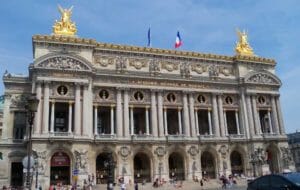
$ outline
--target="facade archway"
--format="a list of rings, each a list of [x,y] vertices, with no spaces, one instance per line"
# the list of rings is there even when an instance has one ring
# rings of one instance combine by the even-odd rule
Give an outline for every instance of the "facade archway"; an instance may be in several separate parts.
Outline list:
[[[55,185],[58,183],[62,183],[63,185],[70,184],[70,179],[71,175],[70,174],[71,170],[70,163],[70,158],[66,153],[62,152],[56,152],[52,155],[51,159],[50,172],[50,184],[54,184]]]
[[[237,151],[232,151],[230,155],[231,171],[232,175],[237,174],[239,175],[244,173],[243,162],[242,155]]]
[[[149,157],[144,153],[137,153],[134,157],[134,181],[136,181],[140,183],[144,181],[149,182],[151,182],[151,165]]]
[[[201,156],[201,164],[203,177],[210,178],[216,178],[216,165],[214,156],[208,151],[204,151]]]
[[[178,180],[185,180],[185,171],[184,160],[183,156],[178,153],[174,152],[171,154],[170,155],[168,160],[169,166],[169,178],[176,178]]]
[[[107,165],[107,164],[110,160],[110,153],[101,153],[97,156],[96,161],[96,184],[106,184],[109,176],[109,171]],[[114,174],[113,175],[114,177]]]
[[[266,159],[269,166],[270,172],[273,173],[279,173],[279,162],[278,158],[279,154],[278,150],[274,147],[273,146],[269,146],[266,150],[266,155],[267,159]]]

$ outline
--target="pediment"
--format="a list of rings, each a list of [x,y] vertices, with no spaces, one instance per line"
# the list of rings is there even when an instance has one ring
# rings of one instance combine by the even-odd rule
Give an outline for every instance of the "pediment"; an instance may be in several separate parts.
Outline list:
[[[37,68],[51,69],[64,70],[83,71],[90,71],[92,70],[90,66],[88,64],[81,60],[77,58],[70,56],[64,55],[60,55],[58,56],[54,56],[46,58],[38,62],[34,67]]]
[[[273,74],[267,71],[256,71],[248,74],[245,78],[245,83],[257,84],[270,85],[278,85],[280,86],[282,84],[279,78]]]

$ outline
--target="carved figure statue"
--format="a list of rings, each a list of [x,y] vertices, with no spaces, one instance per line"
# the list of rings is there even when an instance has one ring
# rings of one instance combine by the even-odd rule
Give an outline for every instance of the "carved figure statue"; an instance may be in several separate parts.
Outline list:
[[[46,163],[47,151],[41,151],[41,152],[33,150],[35,151],[33,152],[37,161],[37,166],[39,174],[44,174],[45,170]]]
[[[76,168],[80,169],[84,172],[88,171],[87,170],[88,157],[87,156],[88,151],[75,151],[77,150],[74,151],[76,163],[74,164],[76,164]]]
[[[61,20],[59,21],[56,20],[54,25],[53,28],[53,32],[54,34],[63,35],[75,35],[75,34],[77,31],[75,23],[71,21],[71,18],[73,6],[72,7],[68,9],[64,9],[59,5],[58,4],[58,9],[61,14]]]
[[[239,40],[236,45],[236,46],[235,50],[237,55],[254,56],[254,55],[253,51],[248,42],[248,37],[246,32],[244,31],[241,32],[238,28],[237,30],[237,33]]]

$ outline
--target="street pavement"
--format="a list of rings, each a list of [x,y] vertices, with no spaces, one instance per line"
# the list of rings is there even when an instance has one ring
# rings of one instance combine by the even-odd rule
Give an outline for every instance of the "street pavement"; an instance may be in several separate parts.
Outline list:
[[[147,183],[146,185],[139,184],[138,187],[139,190],[174,190],[178,189],[187,190],[220,190],[222,189],[221,184],[220,182],[216,180],[217,181],[213,181],[206,183],[205,182],[203,187],[201,187],[199,183],[192,182],[188,182],[184,181],[183,184],[184,185],[180,188],[173,186],[175,185],[169,184],[164,184],[163,186],[156,188],[152,187],[152,185],[151,183]],[[230,187],[228,187],[225,189],[232,190],[245,190],[247,189],[245,181],[238,181],[238,185],[234,185]],[[106,185],[97,185],[95,189],[100,190],[106,190]],[[131,185],[127,184],[126,186],[126,190],[134,190],[134,185]],[[114,190],[118,190],[122,189],[118,185],[114,187]]]

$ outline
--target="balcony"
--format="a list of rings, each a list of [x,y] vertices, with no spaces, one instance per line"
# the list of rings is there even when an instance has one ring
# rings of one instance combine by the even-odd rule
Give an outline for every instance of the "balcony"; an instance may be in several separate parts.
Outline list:
[[[186,135],[181,134],[183,135],[170,135],[166,136],[166,140],[169,142],[183,142],[189,140],[184,136]]]
[[[114,141],[118,140],[115,134],[106,134],[102,133],[104,134],[98,134],[94,136],[95,141]]]
[[[243,134],[228,134],[227,137],[229,141],[237,141],[246,140],[245,137],[245,135]]]
[[[142,134],[136,134],[131,136],[131,140],[134,142],[153,142],[151,141],[155,140],[153,136],[152,135]]]

